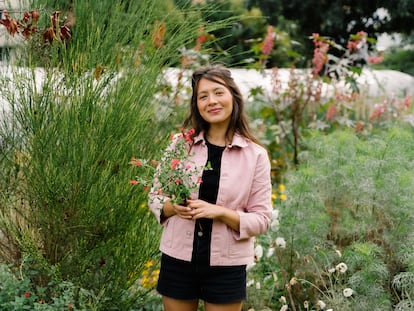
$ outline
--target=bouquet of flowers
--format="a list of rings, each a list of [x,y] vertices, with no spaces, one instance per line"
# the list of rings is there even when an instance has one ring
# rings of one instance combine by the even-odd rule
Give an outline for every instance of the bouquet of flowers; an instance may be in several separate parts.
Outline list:
[[[171,137],[172,142],[160,161],[144,159],[131,158],[130,164],[139,169],[139,173],[134,180],[128,183],[139,186],[145,191],[151,190],[152,192],[170,199],[173,204],[178,203],[185,204],[186,199],[190,197],[192,191],[197,190],[202,181],[201,176],[203,168],[197,167],[190,159],[192,154],[189,152],[192,141],[191,137],[195,130],[192,129],[188,131],[180,133]]]

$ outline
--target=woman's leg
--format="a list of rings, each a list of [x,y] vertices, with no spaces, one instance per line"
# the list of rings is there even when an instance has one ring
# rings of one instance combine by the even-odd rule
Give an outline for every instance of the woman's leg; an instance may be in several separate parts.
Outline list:
[[[162,299],[165,311],[197,311],[198,305],[198,300],[179,300],[172,298],[164,296],[162,296]]]
[[[204,303],[205,307],[205,311],[241,311],[243,302],[238,302],[223,304],[214,304],[206,302]]]

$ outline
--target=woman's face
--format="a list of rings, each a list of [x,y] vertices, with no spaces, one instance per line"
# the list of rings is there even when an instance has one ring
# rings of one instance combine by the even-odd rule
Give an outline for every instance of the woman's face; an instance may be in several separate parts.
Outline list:
[[[202,118],[211,125],[217,125],[227,127],[229,123],[233,109],[233,97],[229,89],[223,85],[204,78],[201,78],[198,84],[197,97],[197,107]],[[224,83],[225,82],[217,77],[217,80]]]

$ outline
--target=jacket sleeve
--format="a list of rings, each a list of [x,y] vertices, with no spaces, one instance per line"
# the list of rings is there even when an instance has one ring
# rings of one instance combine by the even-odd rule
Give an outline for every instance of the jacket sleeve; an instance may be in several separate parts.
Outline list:
[[[271,199],[272,186],[271,185],[271,170],[270,161],[266,151],[262,150],[258,155],[253,179],[247,205],[245,211],[239,211],[240,219],[240,230],[236,234],[236,239],[243,239],[252,237],[264,233],[269,228],[272,210]]]

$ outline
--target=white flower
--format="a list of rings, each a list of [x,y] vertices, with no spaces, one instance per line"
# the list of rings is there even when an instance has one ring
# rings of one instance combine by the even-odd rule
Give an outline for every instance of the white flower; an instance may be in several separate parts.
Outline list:
[[[271,215],[272,220],[277,220],[279,217],[279,210],[275,209],[276,210],[272,210],[272,217]]]
[[[336,254],[337,253],[339,257],[342,257],[342,255],[340,251],[341,250],[336,250]]]
[[[251,262],[253,263],[249,263],[246,267],[247,272],[248,271],[253,268],[256,264],[255,262]]]
[[[326,305],[322,300],[318,300],[317,304],[316,304],[320,309],[324,309],[326,306]]]
[[[297,278],[296,277],[292,277],[289,282],[290,285],[293,286],[298,283]]]
[[[286,304],[284,305],[280,308],[280,311],[287,311],[288,310],[288,306]]]
[[[261,283],[260,282],[256,282],[256,289],[260,290],[261,288]]]
[[[246,286],[249,287],[253,285],[255,281],[253,280],[255,279],[251,279],[247,281]]]
[[[337,270],[335,268],[331,268],[327,270],[329,271],[328,272],[331,274],[335,272]]]
[[[274,232],[279,230],[279,227],[280,223],[278,219],[274,219],[271,221],[270,228],[273,232],[274,230]]]
[[[274,253],[275,252],[275,248],[274,247],[270,247],[267,252],[266,256],[267,258],[271,257]]]
[[[281,296],[279,299],[280,302],[284,304],[288,303],[287,302],[286,298],[284,297],[286,296]]]
[[[308,301],[304,301],[304,308],[307,309],[309,308],[309,302]]]
[[[335,269],[341,273],[345,273],[346,272],[348,268],[346,264],[342,262],[338,264],[335,268]]]
[[[333,311],[333,309],[331,308],[329,309],[325,310],[327,311]]]
[[[280,247],[281,248],[286,248],[286,242],[284,238],[283,237],[280,237],[276,238],[275,242],[276,246]]]
[[[349,297],[353,295],[353,290],[350,288],[345,288],[343,291],[344,298],[345,297]]]
[[[255,247],[254,254],[256,260],[260,260],[263,255],[263,247],[259,244]]]

